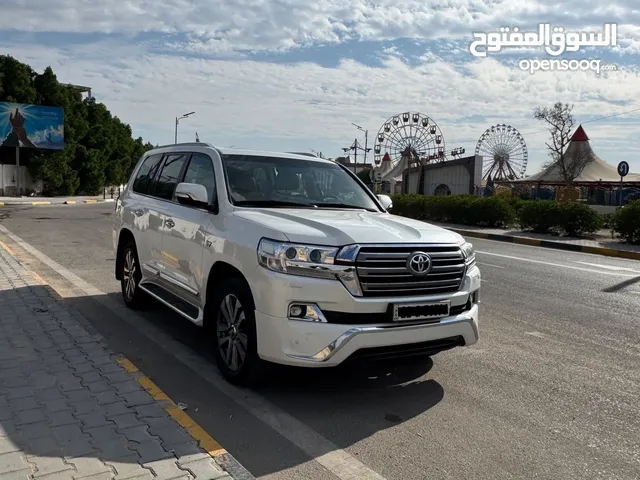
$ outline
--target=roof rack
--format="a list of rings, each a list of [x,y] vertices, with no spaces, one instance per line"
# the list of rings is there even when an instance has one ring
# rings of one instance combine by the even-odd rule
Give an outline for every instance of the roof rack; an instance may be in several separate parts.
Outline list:
[[[156,149],[172,147],[180,146],[199,147],[197,146],[204,147],[209,147],[216,148],[212,144],[205,142],[186,142],[182,143],[176,143],[172,144],[160,145],[153,148]]]

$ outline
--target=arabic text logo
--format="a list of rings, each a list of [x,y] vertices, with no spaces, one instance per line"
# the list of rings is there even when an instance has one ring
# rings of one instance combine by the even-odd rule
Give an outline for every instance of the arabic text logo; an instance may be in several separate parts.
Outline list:
[[[469,46],[470,53],[476,57],[487,57],[487,54],[501,51],[505,47],[521,48],[526,47],[543,47],[550,56],[557,56],[565,52],[576,52],[582,47],[615,47],[617,43],[617,24],[613,23],[604,24],[603,32],[568,32],[562,27],[553,27],[548,23],[538,25],[538,31],[532,32],[521,32],[519,27],[501,27],[499,32],[473,32],[472,34],[475,39]],[[485,50],[478,50],[479,47],[485,47]]]

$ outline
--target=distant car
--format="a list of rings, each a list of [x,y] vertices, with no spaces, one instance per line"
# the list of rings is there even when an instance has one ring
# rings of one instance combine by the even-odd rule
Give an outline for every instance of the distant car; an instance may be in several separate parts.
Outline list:
[[[354,359],[364,360],[416,354],[430,355],[448,349],[478,342],[480,275],[472,246],[456,233],[426,223],[390,214],[392,204],[389,196],[375,195],[345,166],[314,156],[218,148],[201,142],[154,148],[141,158],[116,203],[113,243],[116,254],[115,275],[121,283],[124,302],[134,308],[151,296],[190,321],[205,328],[221,372],[230,382],[248,384],[257,378],[265,361],[305,367],[332,367]]]

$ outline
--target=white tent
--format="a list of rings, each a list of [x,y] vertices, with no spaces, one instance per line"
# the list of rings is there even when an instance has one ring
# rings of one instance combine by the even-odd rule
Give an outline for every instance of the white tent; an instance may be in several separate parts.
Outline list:
[[[576,177],[572,180],[574,184],[597,183],[620,183],[620,176],[617,171],[617,167],[605,162],[594,153],[590,145],[588,137],[582,126],[579,126],[573,135],[565,153],[565,161],[568,169],[575,165]],[[511,183],[538,183],[552,185],[563,185],[565,182],[560,165],[555,163],[538,173],[523,179],[507,182]],[[624,178],[624,182],[640,182],[640,174],[629,174]]]

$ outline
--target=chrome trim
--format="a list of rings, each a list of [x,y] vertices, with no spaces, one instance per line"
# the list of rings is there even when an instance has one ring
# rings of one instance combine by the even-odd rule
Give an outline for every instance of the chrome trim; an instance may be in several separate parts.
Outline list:
[[[194,289],[180,281],[173,278],[168,275],[160,270],[154,267],[144,264],[143,268],[155,276],[160,278],[176,286],[197,297],[199,296],[199,293]]]
[[[291,306],[303,306],[307,308],[307,313],[311,309],[313,313],[310,315],[306,315],[303,317],[298,317],[288,316],[288,319],[294,321],[303,321],[319,323],[328,323],[326,318],[320,309],[316,304],[303,302],[291,302],[286,312],[290,312]]]
[[[460,324],[470,324],[477,338],[478,332],[477,328],[474,324],[473,318],[466,313],[446,318],[437,323],[403,326],[391,325],[385,325],[361,327],[355,327],[348,330],[320,351],[314,355],[299,355],[287,353],[286,355],[291,358],[313,362],[320,363],[326,362],[338,353],[347,343],[360,334],[377,333],[387,331],[412,331],[435,327],[443,325]],[[471,312],[479,307],[477,305],[471,308]]]

